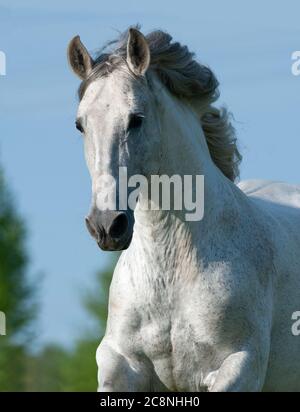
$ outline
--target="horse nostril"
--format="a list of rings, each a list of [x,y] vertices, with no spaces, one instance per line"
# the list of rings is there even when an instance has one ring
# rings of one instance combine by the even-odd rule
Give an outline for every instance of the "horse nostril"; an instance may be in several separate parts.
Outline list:
[[[127,230],[129,225],[127,216],[125,213],[121,213],[115,218],[111,225],[109,229],[109,235],[114,239],[120,238]]]
[[[86,225],[88,230],[92,237],[94,237],[96,240],[98,237],[98,235],[96,230],[92,224],[89,218],[87,217],[86,216],[85,221]]]

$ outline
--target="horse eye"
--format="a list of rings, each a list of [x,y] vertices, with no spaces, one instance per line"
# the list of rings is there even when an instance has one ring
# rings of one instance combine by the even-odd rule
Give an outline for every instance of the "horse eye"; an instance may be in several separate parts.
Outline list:
[[[77,119],[75,123],[77,130],[78,130],[82,133],[84,133],[84,130],[80,121],[78,120]]]
[[[129,123],[127,129],[129,131],[135,129],[137,129],[141,127],[143,122],[144,116],[135,114],[134,114],[130,116]]]

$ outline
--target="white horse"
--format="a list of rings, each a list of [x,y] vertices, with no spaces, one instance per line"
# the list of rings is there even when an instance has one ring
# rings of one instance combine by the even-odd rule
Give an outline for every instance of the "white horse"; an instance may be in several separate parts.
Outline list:
[[[300,188],[282,183],[259,181],[235,183],[240,157],[227,112],[214,107],[218,84],[212,72],[206,67],[196,62],[186,47],[172,41],[170,36],[158,30],[145,37],[134,27],[120,38],[111,52],[103,52],[94,61],[77,36],[70,42],[68,55],[71,67],[82,80],[79,92],[80,102],[76,125],[83,134],[86,158],[92,180],[93,202],[86,226],[104,250],[126,250],[122,254],[115,270],[110,290],[109,311],[106,334],[97,352],[99,391],[300,391],[300,338],[292,334],[292,314],[300,308]],[[118,166],[127,167],[129,175],[204,175],[205,179],[205,215],[200,222],[189,222],[184,219],[185,211],[146,210],[142,195],[134,211],[101,211],[99,204],[101,175],[110,175],[118,179]]]

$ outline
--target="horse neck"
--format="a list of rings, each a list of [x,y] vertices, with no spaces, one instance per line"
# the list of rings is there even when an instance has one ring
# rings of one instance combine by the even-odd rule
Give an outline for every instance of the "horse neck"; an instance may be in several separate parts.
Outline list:
[[[196,113],[187,105],[175,99],[164,89],[160,89],[159,102],[163,107],[159,108],[162,134],[161,156],[162,160],[160,165],[159,174],[171,176],[175,175],[204,175],[204,203],[205,207],[204,218],[200,221],[190,222],[185,219],[186,210],[178,211],[151,210],[143,211],[142,206],[138,203],[135,213],[135,243],[142,253],[148,253],[150,257],[154,255],[162,255],[161,261],[167,258],[167,262],[190,259],[194,252],[199,254],[199,243],[207,241],[204,235],[215,231],[220,217],[226,215],[226,209],[232,214],[234,193],[236,189],[235,185],[226,178],[213,163],[210,156],[205,137]]]

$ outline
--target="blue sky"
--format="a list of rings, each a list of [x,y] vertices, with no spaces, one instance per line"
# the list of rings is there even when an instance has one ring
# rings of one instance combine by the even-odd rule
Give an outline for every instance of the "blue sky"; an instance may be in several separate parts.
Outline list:
[[[31,257],[30,273],[44,272],[44,279],[40,295],[41,307],[38,335],[40,344],[51,341],[70,345],[90,322],[81,305],[81,294],[84,289],[93,287],[94,273],[109,262],[110,256],[99,251],[85,229],[84,217],[88,210],[90,199],[90,182],[83,157],[82,142],[74,126],[77,103],[76,92],[78,81],[70,72],[66,60],[66,46],[74,35],[79,34],[89,50],[94,51],[128,26],[139,22],[144,32],[158,27],[169,31],[175,39],[187,44],[196,54],[198,58],[213,69],[220,81],[221,98],[219,103],[224,103],[234,114],[241,149],[244,156],[241,179],[258,177],[299,183],[300,123],[300,78],[291,74],[291,53],[300,49],[300,4],[298,0],[291,0],[287,2],[261,1],[242,2],[234,0],[208,2],[187,0],[183,2],[177,0],[127,1],[115,0],[111,2],[97,0],[75,1],[0,0],[0,49],[7,55],[7,75],[0,78],[0,160],[4,167],[10,184],[16,196],[19,209],[27,221],[29,232],[29,250]]]

